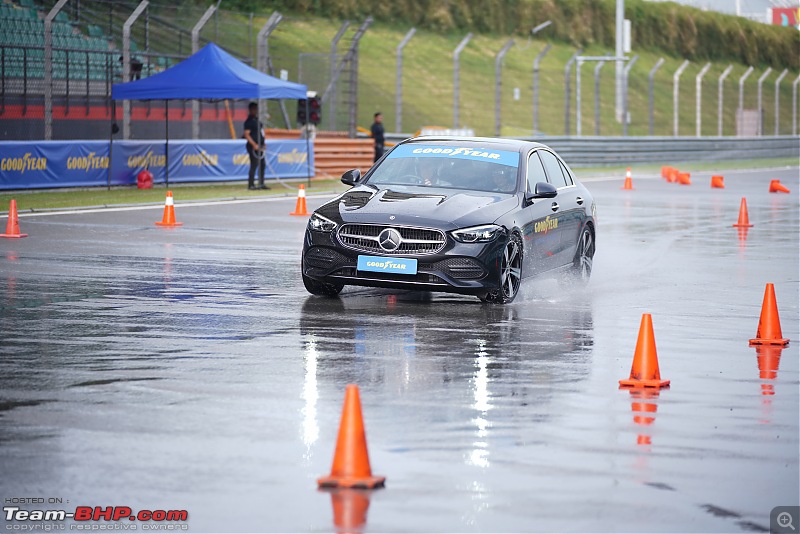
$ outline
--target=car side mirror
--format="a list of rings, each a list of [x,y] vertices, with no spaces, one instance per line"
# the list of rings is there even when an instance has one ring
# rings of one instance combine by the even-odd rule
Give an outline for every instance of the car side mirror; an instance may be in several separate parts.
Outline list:
[[[538,182],[535,186],[535,191],[532,193],[528,192],[526,195],[526,199],[530,201],[530,200],[543,198],[554,198],[557,194],[557,188],[553,185],[549,183],[545,182]]]
[[[361,173],[359,169],[353,169],[347,171],[343,174],[341,178],[341,182],[347,185],[354,186],[361,178]]]

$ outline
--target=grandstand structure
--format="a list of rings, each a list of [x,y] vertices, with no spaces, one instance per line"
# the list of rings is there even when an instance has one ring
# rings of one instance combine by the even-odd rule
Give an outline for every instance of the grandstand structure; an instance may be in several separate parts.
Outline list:
[[[122,72],[122,27],[137,3],[115,0],[97,0],[90,2],[72,0],[52,20],[52,67],[49,87],[52,101],[52,140],[107,139],[113,106],[110,100],[111,84],[124,82]],[[28,0],[0,0],[0,140],[45,140],[44,103],[46,90],[45,17],[55,2]],[[145,77],[165,69],[191,54],[191,34],[184,28],[146,13],[132,31],[130,80]],[[163,138],[164,105],[159,102],[139,102],[132,107],[133,139]],[[200,106],[201,138],[226,138],[229,131],[225,107],[218,103]],[[191,104],[180,102],[170,108],[171,133],[177,137],[191,137]],[[240,106],[233,111],[233,120],[243,121],[247,112]],[[251,65],[252,59],[238,57]],[[117,119],[121,121],[121,110],[117,110]]]

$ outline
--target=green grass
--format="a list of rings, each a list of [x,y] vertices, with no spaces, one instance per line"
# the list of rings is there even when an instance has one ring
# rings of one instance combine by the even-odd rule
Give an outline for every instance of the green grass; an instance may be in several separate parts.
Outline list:
[[[116,187],[109,190],[105,188],[58,190],[35,191],[18,191],[10,193],[0,193],[0,205],[7,211],[10,199],[15,199],[19,212],[32,211],[40,211],[81,208],[132,205],[163,204],[165,200],[166,190],[162,185],[151,189],[140,190],[134,187]],[[263,191],[249,191],[241,182],[234,184],[230,183],[207,185],[174,184],[170,186],[177,206],[182,202],[194,201],[255,198],[269,196],[296,196],[296,190],[283,187],[279,184],[270,184],[271,189]],[[308,194],[346,190],[346,186],[333,179],[313,180],[308,190]],[[292,186],[297,184],[286,184]]]
[[[5,209],[11,199],[15,199],[20,212],[59,210],[64,209],[153,204],[163,205],[166,189],[158,186],[154,189],[142,190],[131,187],[118,187],[108,190],[104,188],[13,192],[0,194],[0,205]],[[271,184],[272,189],[265,191],[249,191],[239,182],[209,185],[176,184],[171,186],[177,206],[182,202],[255,198],[269,196],[296,196],[295,191],[282,187],[278,184]],[[792,158],[745,160],[720,162],[695,162],[682,164],[681,170],[692,172],[719,170],[767,168],[799,165],[798,161]],[[610,167],[573,168],[579,179],[601,176],[624,176],[625,167]],[[346,186],[336,179],[313,180],[308,194],[338,192],[346,190]],[[632,174],[658,174],[661,166],[652,163],[632,166]],[[0,213],[6,214],[7,210]]]

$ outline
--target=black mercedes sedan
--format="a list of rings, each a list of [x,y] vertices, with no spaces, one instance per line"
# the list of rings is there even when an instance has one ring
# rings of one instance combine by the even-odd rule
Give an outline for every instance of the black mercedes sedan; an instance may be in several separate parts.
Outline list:
[[[575,179],[573,172],[553,150],[543,144],[503,139],[446,137],[417,137],[399,143],[362,176],[359,170],[346,171],[341,181],[353,187],[312,213],[305,234],[301,265],[303,283],[311,294],[336,296],[345,285],[355,285],[471,294],[491,303],[509,303],[515,298],[524,279],[546,272],[556,272],[584,284],[590,278],[596,240],[595,203],[589,191]]]

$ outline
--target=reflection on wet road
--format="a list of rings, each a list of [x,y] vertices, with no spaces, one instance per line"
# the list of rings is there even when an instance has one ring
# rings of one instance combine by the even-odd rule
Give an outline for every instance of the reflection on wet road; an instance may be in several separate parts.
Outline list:
[[[488,306],[471,297],[347,287],[339,299],[310,297],[299,280],[299,255],[305,219],[288,216],[295,199],[238,205],[184,206],[175,198],[182,229],[155,228],[158,210],[20,217],[27,239],[0,242],[0,494],[4,498],[62,498],[66,506],[129,506],[135,509],[188,510],[190,530],[233,532],[281,531],[455,532],[646,531],[712,532],[767,531],[772,507],[798,504],[798,345],[798,243],[800,220],[797,195],[767,194],[768,181],[778,178],[795,192],[798,187],[797,170],[726,174],[724,191],[707,188],[708,176],[693,176],[690,188],[635,176],[636,191],[620,191],[620,181],[587,181],[598,203],[598,247],[592,283],[584,291],[550,279],[527,282],[512,307]],[[387,477],[385,490],[318,492],[315,479],[330,472],[344,389],[348,383],[359,384],[373,470]],[[628,376],[641,313],[652,313],[662,377],[672,381],[670,390],[618,390],[617,381]],[[775,283],[786,348],[751,348],[766,282]],[[752,227],[744,234],[733,228],[741,197],[746,195]]]

